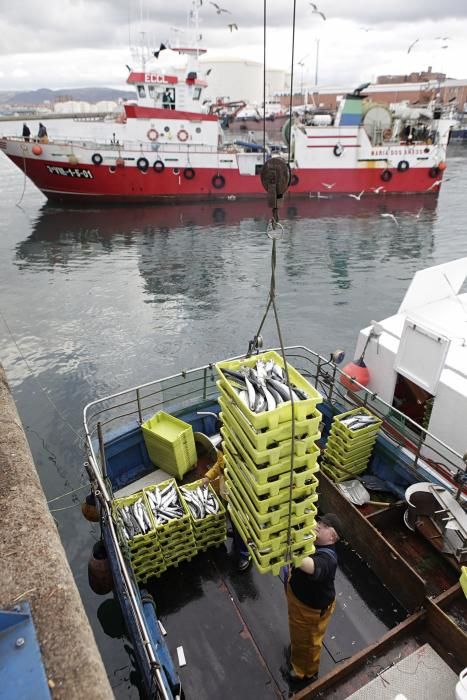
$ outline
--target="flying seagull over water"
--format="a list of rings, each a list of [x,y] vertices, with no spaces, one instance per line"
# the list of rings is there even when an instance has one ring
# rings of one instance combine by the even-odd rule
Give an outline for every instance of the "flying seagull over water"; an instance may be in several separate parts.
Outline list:
[[[214,2],[210,2],[210,4],[214,6],[216,9],[217,14],[226,13],[232,14],[231,13],[229,10],[222,8],[217,4]]]
[[[433,188],[441,185],[441,180],[435,180],[426,190],[427,192],[433,189]]]
[[[383,186],[379,186],[375,188],[370,188],[376,193],[374,194],[379,194],[380,191],[384,190],[384,188]]]
[[[352,194],[348,194],[348,196],[357,200],[358,201],[360,201],[361,198],[365,191],[366,190],[362,190],[358,195]]]
[[[394,221],[395,225],[399,227],[399,223],[396,217],[391,213],[382,213],[381,216],[383,218],[389,218]]]
[[[415,45],[415,44],[419,42],[419,41],[418,37],[408,48],[407,53],[410,53],[412,49]]]
[[[418,212],[413,216],[417,219],[419,219],[421,214],[424,210],[424,209],[425,208],[421,207]]]
[[[238,27],[236,23],[232,23],[227,25],[231,32],[235,29],[236,30],[238,30]]]
[[[312,12],[312,14],[317,14],[321,16],[323,20],[326,20],[326,15],[325,17],[324,13],[317,9],[313,9]]]
[[[336,183],[328,183],[322,182],[321,184],[325,187],[330,190],[331,189],[335,186]]]

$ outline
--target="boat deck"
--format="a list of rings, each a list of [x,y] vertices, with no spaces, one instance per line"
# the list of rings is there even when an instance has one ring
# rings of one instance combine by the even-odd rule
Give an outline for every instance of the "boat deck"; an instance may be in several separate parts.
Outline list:
[[[158,615],[167,631],[166,641],[173,658],[177,658],[177,646],[183,646],[187,664],[179,670],[185,694],[198,699],[220,697],[228,691],[229,698],[286,698],[307,684],[289,683],[283,673],[289,641],[286,602],[282,583],[276,576],[262,575],[252,568],[244,573],[237,572],[231,551],[232,541],[228,539],[227,544],[200,554],[148,583],[147,587],[157,602]],[[339,558],[341,563],[336,578],[337,606],[328,628],[321,660],[320,676],[369,645],[408,615],[349,546],[339,545]]]

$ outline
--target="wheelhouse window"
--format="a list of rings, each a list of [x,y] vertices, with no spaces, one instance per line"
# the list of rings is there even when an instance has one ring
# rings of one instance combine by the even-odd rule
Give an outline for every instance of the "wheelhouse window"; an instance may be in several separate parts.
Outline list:
[[[144,98],[146,97],[146,93],[144,85],[138,85],[138,95],[140,98]]]
[[[195,87],[194,89],[193,96],[193,100],[198,102],[201,96],[202,88],[200,87]]]

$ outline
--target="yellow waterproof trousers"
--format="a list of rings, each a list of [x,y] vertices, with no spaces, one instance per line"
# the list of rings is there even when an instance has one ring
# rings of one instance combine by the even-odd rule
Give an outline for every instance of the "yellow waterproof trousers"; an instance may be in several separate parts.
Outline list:
[[[327,626],[335,608],[335,600],[323,614],[318,610],[312,608],[299,601],[295,596],[288,584],[287,592],[289,628],[291,643],[291,666],[293,670],[300,678],[312,676],[319,671],[320,654],[323,640]]]

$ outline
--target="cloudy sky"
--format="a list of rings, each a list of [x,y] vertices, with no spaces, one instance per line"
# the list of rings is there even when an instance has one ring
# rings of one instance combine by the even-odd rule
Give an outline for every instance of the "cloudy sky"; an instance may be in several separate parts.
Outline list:
[[[154,46],[165,40],[176,41],[181,29],[185,28],[193,0],[48,0],[44,4],[34,0],[0,0],[0,90],[36,89],[41,87],[60,88],[105,85],[124,88],[127,72],[125,64],[135,65],[134,46],[144,40]],[[296,0],[295,69],[294,85],[299,87],[302,80],[314,82],[317,40],[319,40],[319,84],[350,85],[375,78],[378,74],[411,72],[425,69],[428,65],[455,78],[467,78],[467,0],[316,0],[317,7],[326,17],[326,21],[314,11],[309,0]],[[198,0],[202,44],[214,55],[231,55],[263,60],[263,0],[218,0],[219,7],[231,11],[219,13],[209,0]],[[266,0],[267,16],[267,65],[290,69],[294,0]],[[228,28],[228,23],[236,23],[238,30]],[[408,54],[408,47],[417,40],[415,44]]]

